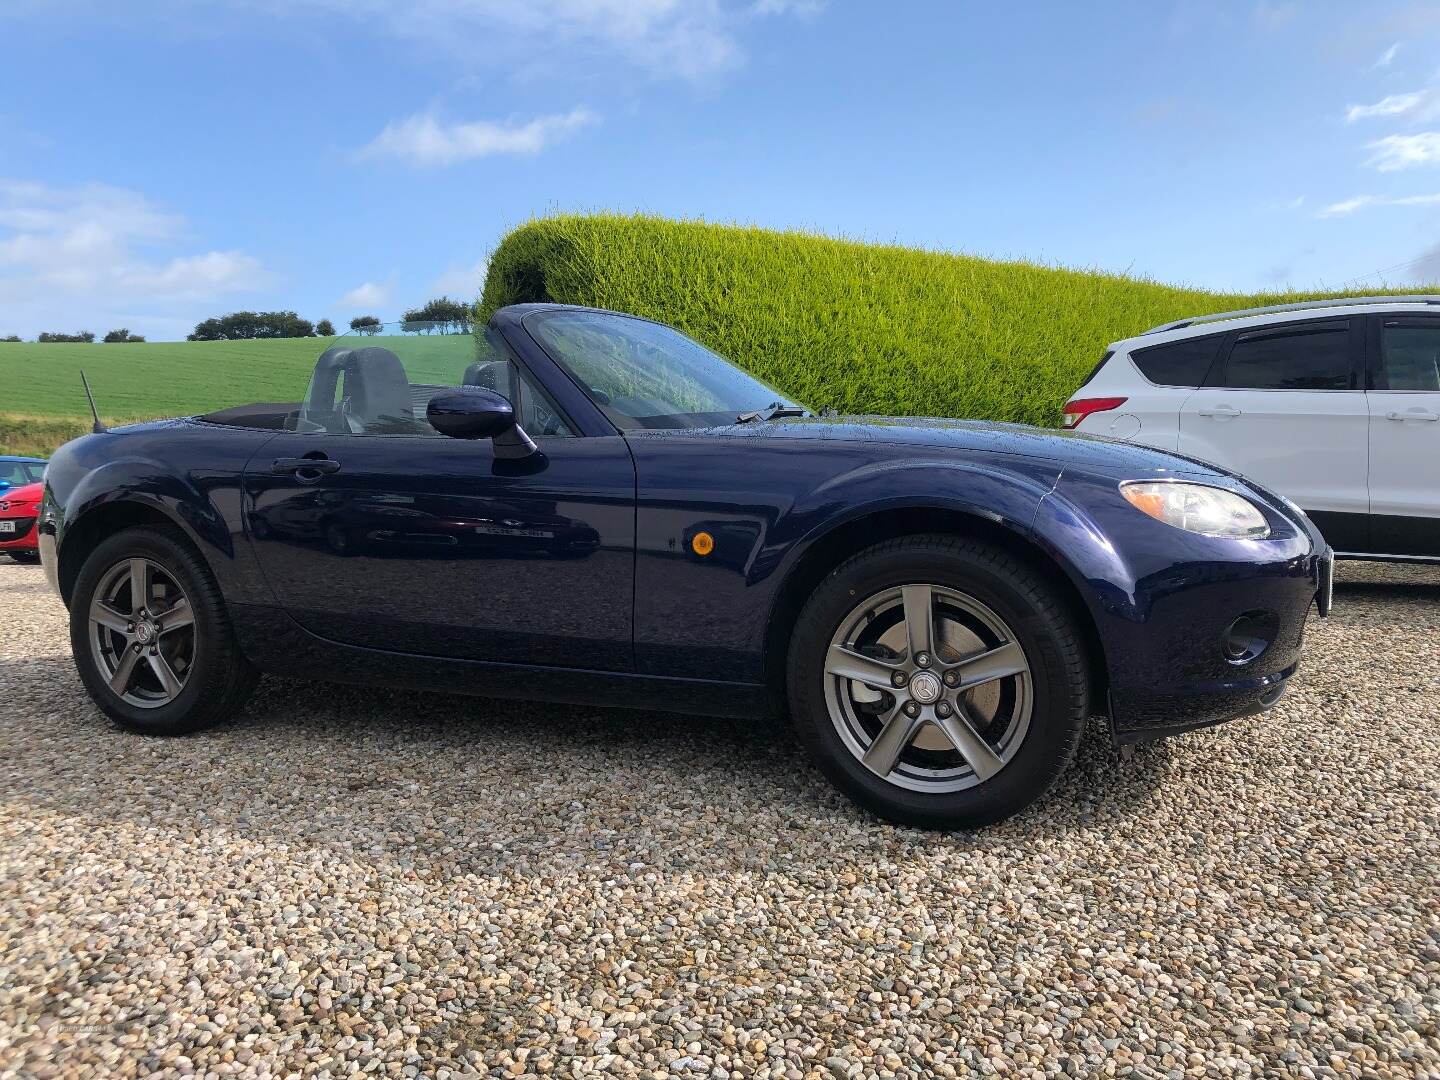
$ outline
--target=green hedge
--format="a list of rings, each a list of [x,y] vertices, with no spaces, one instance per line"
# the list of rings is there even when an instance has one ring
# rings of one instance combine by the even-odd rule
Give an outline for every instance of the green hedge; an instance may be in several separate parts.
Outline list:
[[[1065,400],[1093,367],[1106,343],[1186,315],[1292,300],[1315,294],[1219,294],[1116,275],[839,240],[813,235],[636,216],[564,215],[536,219],[508,233],[492,257],[481,303],[483,317],[511,302],[550,301],[591,305],[655,318],[678,327],[809,405],[854,413],[971,417],[1054,425]]]

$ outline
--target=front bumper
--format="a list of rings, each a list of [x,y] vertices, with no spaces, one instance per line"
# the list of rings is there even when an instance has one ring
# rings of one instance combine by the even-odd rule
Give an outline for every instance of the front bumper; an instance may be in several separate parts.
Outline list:
[[[1210,474],[1196,480],[1245,495],[1267,515],[1272,533],[1260,541],[1213,538],[1180,530],[1142,515],[1121,498],[1115,475],[1067,472],[1041,503],[1036,520],[1038,532],[1058,539],[1057,546],[1083,584],[1103,653],[1113,738],[1118,746],[1164,737],[1263,711],[1278,702],[1299,665],[1305,625],[1312,605],[1329,614],[1334,555],[1304,514],[1238,478]]]
[[[0,553],[15,551],[37,551],[37,539],[36,516],[27,517],[12,517],[0,518],[0,527],[6,522],[14,523],[10,531],[0,531]]]
[[[1334,557],[1328,547],[1281,567],[1259,567],[1252,573],[1199,585],[1156,601],[1150,617],[1134,629],[1127,655],[1111,657],[1111,714],[1113,739],[1117,746],[1166,737],[1266,711],[1279,702],[1299,666],[1305,626],[1312,603],[1324,618],[1330,613]],[[1220,645],[1233,621],[1243,613],[1260,611],[1273,615],[1274,638],[1257,658],[1240,663],[1227,659]]]

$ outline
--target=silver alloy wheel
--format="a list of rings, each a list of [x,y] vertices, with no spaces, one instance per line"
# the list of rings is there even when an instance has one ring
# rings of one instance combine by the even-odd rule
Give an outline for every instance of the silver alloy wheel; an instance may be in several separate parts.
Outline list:
[[[856,604],[840,623],[827,652],[824,669],[826,703],[831,720],[846,746],[867,769],[888,782],[915,791],[938,794],[968,789],[994,777],[1015,757],[1028,731],[1033,704],[1033,681],[1029,663],[1012,630],[992,609],[965,593],[936,585],[915,584],[888,588]]]
[[[137,556],[117,563],[100,578],[88,613],[92,658],[106,684],[126,703],[139,708],[158,708],[171,702],[183,691],[196,655],[197,635],[190,601],[174,577],[155,561]]]

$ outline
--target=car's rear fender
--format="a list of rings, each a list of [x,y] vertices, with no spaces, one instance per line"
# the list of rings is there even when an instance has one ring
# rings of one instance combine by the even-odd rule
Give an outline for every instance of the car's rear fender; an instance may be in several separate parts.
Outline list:
[[[159,464],[140,460],[116,462],[86,476],[69,497],[62,520],[59,550],[63,576],[79,570],[65,565],[85,548],[92,547],[86,534],[94,530],[93,523],[105,520],[154,520],[156,515],[184,533],[212,566],[233,559],[235,546],[222,518],[210,500],[179,477],[158,472]],[[121,507],[148,510],[151,514],[112,513]]]
[[[172,438],[165,440],[166,460],[126,442],[149,442],[123,432],[89,436],[61,448],[48,471],[40,521],[42,553],[53,549],[54,581],[66,601],[86,555],[108,536],[130,525],[165,523],[185,534],[209,566],[229,601],[244,603],[262,586],[250,563],[248,548],[241,544],[243,522],[238,483],[245,461],[269,436],[229,441],[217,451],[217,442],[196,437],[190,454]]]

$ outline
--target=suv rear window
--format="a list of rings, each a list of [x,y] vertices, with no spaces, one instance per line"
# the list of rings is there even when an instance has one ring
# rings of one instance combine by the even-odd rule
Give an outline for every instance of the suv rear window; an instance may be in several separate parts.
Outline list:
[[[1136,350],[1131,353],[1131,358],[1147,380],[1155,385],[1196,388],[1202,385],[1218,351],[1223,335],[1209,335]]]

